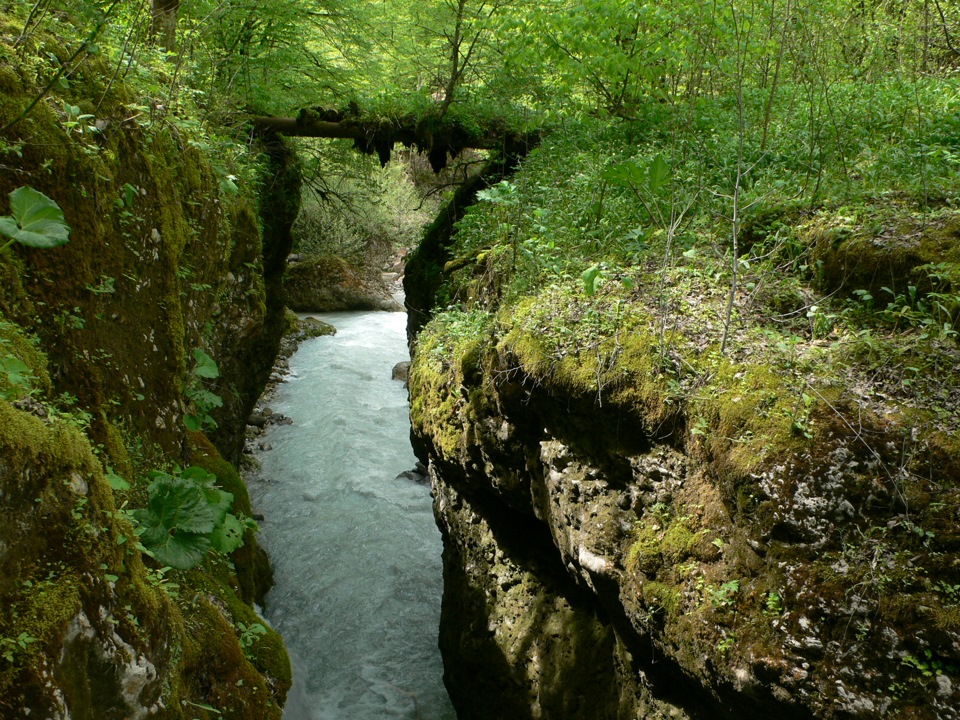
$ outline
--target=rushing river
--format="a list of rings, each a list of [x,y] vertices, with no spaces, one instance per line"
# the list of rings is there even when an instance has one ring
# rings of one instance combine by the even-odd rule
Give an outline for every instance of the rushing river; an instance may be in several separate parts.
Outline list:
[[[294,421],[292,425],[272,426],[264,438],[273,448],[261,454],[261,478],[250,482],[255,509],[263,515],[261,539],[274,565],[276,584],[267,598],[267,619],[283,635],[294,664],[294,682],[283,720],[380,720],[386,718],[452,720],[455,716],[442,683],[442,666],[437,644],[441,591],[441,541],[432,516],[429,487],[397,476],[416,465],[410,445],[407,397],[401,382],[391,380],[392,365],[407,358],[403,313],[335,313],[318,317],[338,327],[338,335],[305,341],[290,362],[291,375],[268,405]]]

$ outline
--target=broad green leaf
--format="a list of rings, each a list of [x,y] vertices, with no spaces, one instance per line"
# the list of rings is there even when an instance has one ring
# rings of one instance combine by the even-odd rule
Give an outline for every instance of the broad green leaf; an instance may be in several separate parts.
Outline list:
[[[595,294],[596,290],[596,286],[601,272],[599,265],[593,265],[582,273],[581,277],[584,284],[584,289],[587,296],[591,296]]]
[[[215,513],[208,503],[200,487],[191,481],[180,478],[170,477],[157,479],[151,486],[147,512],[156,517],[158,523],[169,530],[183,531],[194,533],[207,533],[213,530],[215,523]]]
[[[106,478],[112,489],[117,490],[128,490],[130,487],[129,483],[120,476],[115,473],[111,467],[107,467]]]
[[[217,476],[198,466],[189,466],[180,473],[180,476],[186,479],[194,481],[201,484],[209,484],[214,482],[217,480]]]
[[[155,559],[162,564],[181,570],[190,569],[203,561],[212,546],[208,535],[182,532],[174,534],[167,534],[162,542],[150,543],[142,540]]]
[[[0,217],[0,232],[20,243],[31,247],[42,248],[50,248],[62,245],[69,241],[70,228],[65,222],[62,210],[53,200],[33,188],[24,186],[10,193],[10,200],[12,217],[8,216]]]
[[[204,425],[203,421],[199,416],[192,414],[186,414],[184,417],[184,424],[187,429],[193,432],[196,432],[202,430]]]
[[[194,375],[205,378],[218,378],[220,374],[217,364],[211,357],[199,349],[194,349],[193,354],[194,358],[197,363],[193,371]]]
[[[210,537],[213,549],[226,554],[232,552],[243,545],[243,527],[237,517],[232,514],[227,514],[222,524],[214,530]]]
[[[201,388],[194,388],[189,390],[188,396],[196,405],[198,409],[205,410],[221,407],[223,403],[221,396]]]
[[[11,357],[0,358],[0,372],[6,374],[8,382],[12,385],[17,386],[25,385],[28,381],[31,373],[30,368],[18,358],[10,356]]]
[[[215,529],[222,524],[229,511],[234,497],[231,493],[212,487],[204,487],[203,491],[208,504],[214,512],[214,517]]]
[[[644,182],[646,175],[641,167],[634,160],[630,160],[607,168],[601,173],[601,178],[615,185],[639,186]]]
[[[648,180],[650,192],[655,192],[661,188],[669,177],[670,172],[666,162],[661,155],[657,155],[650,164],[648,168]]]

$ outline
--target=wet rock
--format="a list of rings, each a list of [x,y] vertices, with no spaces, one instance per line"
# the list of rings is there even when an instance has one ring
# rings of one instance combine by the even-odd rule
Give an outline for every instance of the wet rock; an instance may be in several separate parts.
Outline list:
[[[429,476],[418,468],[416,469],[404,471],[397,475],[395,479],[398,480],[405,480],[420,483],[425,483],[429,481]]]
[[[403,381],[406,388],[409,380],[409,372],[411,363],[408,361],[402,361],[395,365],[392,370],[392,379]]]

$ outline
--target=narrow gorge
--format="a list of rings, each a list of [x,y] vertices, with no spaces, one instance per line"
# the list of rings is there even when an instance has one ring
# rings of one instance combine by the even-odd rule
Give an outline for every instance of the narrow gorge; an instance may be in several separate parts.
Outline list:
[[[843,0],[657,4],[616,0],[386,0],[369,4],[332,0],[34,0],[0,3],[0,711],[2,720],[768,720],[960,720],[960,51],[960,9],[943,2],[890,5]]]

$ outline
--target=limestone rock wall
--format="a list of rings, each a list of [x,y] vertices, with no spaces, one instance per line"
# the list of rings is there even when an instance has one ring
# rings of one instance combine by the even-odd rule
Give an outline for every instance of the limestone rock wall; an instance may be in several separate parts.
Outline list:
[[[455,320],[432,325],[420,336],[411,373],[412,414],[416,451],[430,466],[438,523],[443,534],[445,586],[441,635],[448,687],[461,720],[501,718],[955,718],[960,716],[960,644],[954,599],[935,588],[958,536],[947,527],[926,545],[892,523],[904,493],[880,468],[893,461],[896,445],[880,442],[892,454],[876,457],[857,433],[829,414],[814,419],[823,430],[814,440],[767,447],[763,461],[747,476],[737,473],[736,444],[707,442],[716,431],[671,415],[655,417],[625,395],[570,383],[579,363],[550,364],[531,349],[539,340],[523,330],[524,310],[468,331]],[[950,506],[951,460],[932,444],[922,461],[931,481],[922,491]],[[898,428],[883,429],[864,413],[862,426],[897,437]]]
[[[352,266],[341,258],[329,256],[305,258],[288,266],[284,281],[286,305],[294,311],[309,312],[331,312],[347,310],[382,310],[393,311],[402,309],[391,294],[390,289],[380,276],[378,268],[373,275],[369,269]]]

